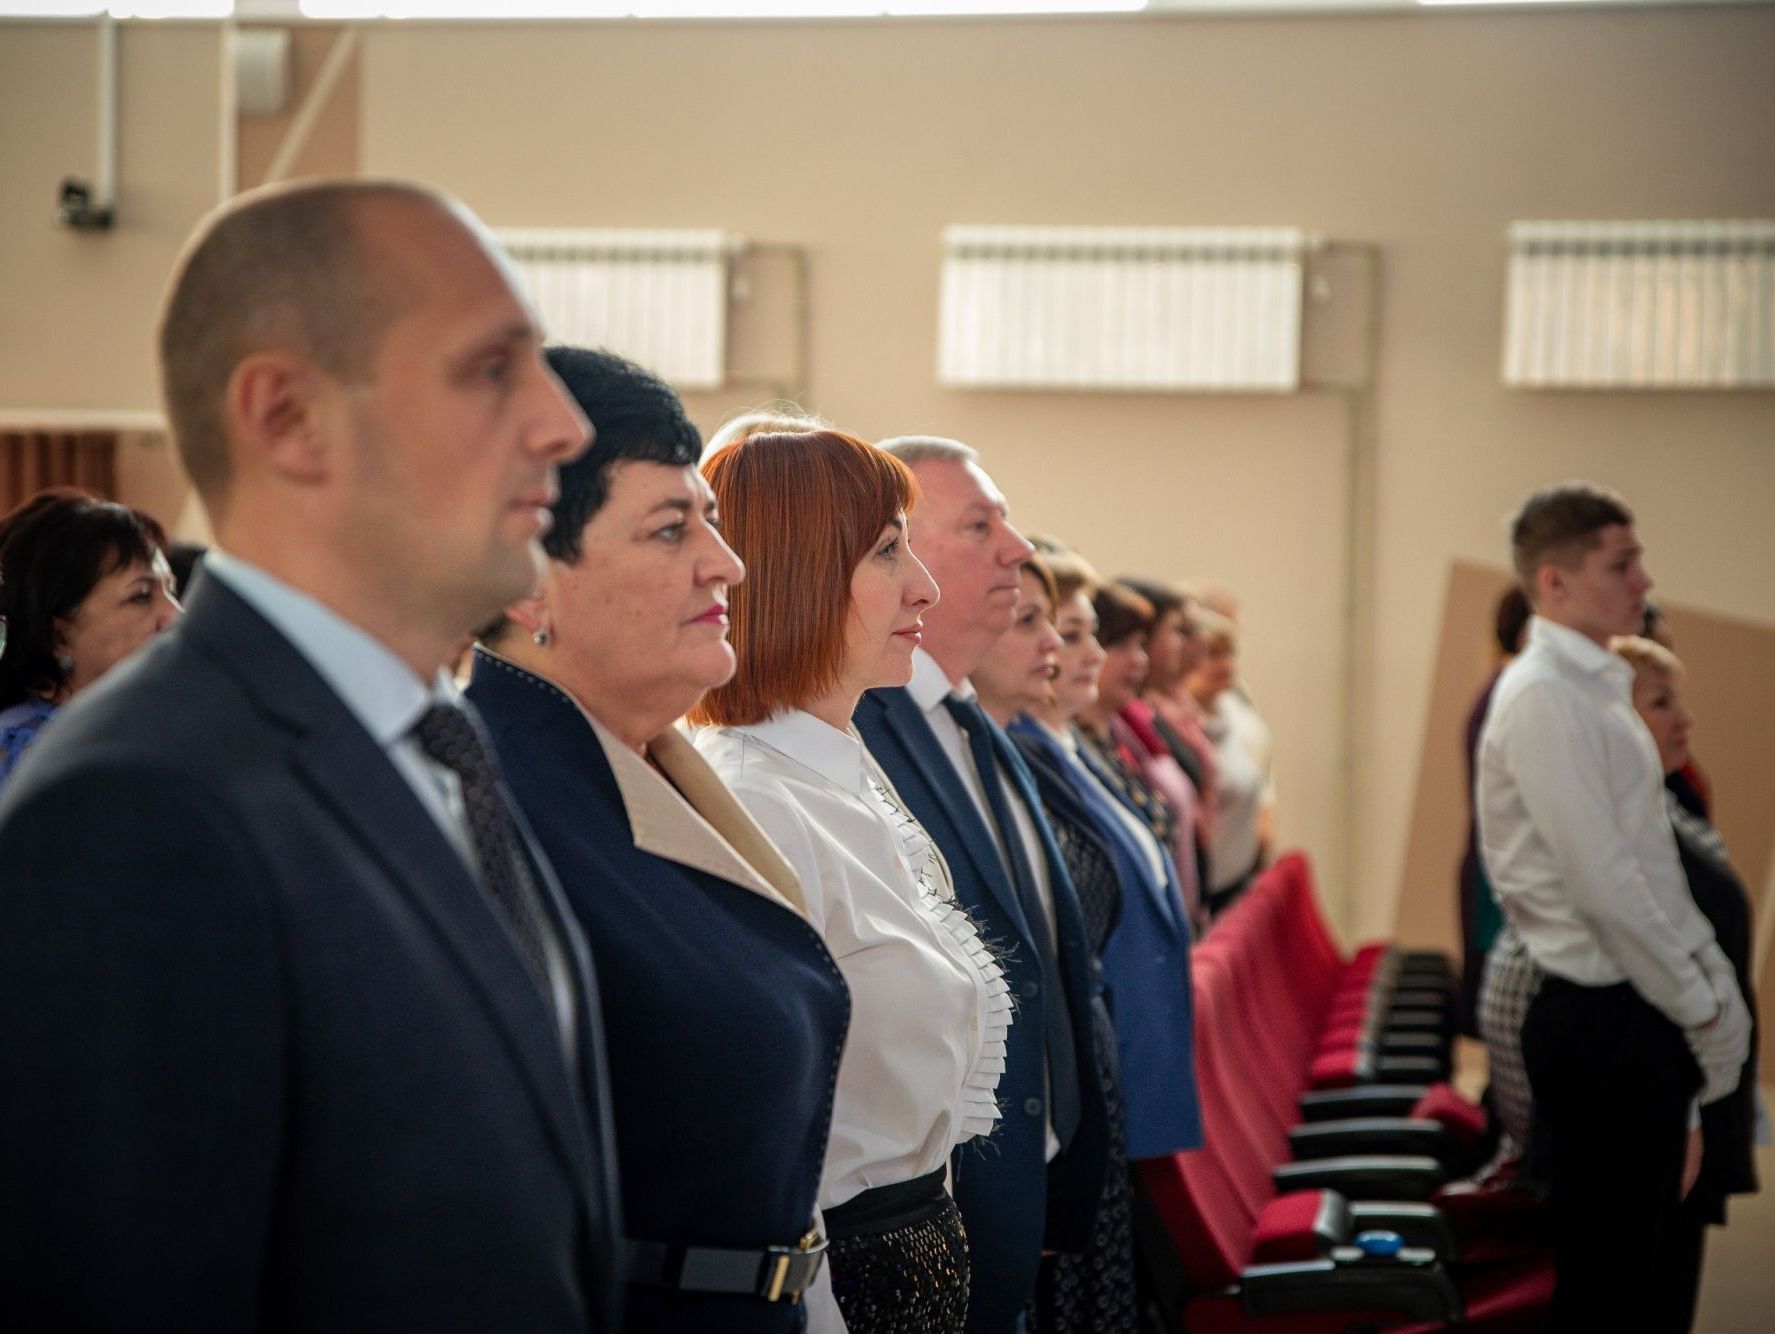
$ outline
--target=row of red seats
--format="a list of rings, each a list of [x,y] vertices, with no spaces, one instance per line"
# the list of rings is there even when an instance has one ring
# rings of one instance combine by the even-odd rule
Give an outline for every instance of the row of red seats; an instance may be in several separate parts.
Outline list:
[[[1271,867],[1195,949],[1193,960],[1198,1082],[1204,1118],[1204,1148],[1141,1164],[1144,1187],[1188,1287],[1179,1311],[1182,1328],[1196,1334],[1250,1331],[1309,1334],[1368,1329],[1436,1330],[1454,1325],[1506,1334],[1544,1327],[1553,1272],[1543,1249],[1484,1212],[1453,1215],[1432,1201],[1483,1147],[1484,1116],[1443,1083],[1401,1081],[1412,1076],[1439,1079],[1447,1073],[1452,980],[1445,961],[1373,945],[1345,959],[1323,920],[1306,860],[1295,854]]]

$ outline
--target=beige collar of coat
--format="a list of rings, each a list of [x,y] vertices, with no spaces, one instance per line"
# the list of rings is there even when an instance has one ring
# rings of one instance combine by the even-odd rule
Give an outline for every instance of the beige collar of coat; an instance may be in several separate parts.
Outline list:
[[[805,897],[795,873],[779,851],[710,766],[676,727],[669,727],[646,743],[657,770],[586,712],[611,767],[625,807],[635,845],[643,851],[747,887],[806,915]]]

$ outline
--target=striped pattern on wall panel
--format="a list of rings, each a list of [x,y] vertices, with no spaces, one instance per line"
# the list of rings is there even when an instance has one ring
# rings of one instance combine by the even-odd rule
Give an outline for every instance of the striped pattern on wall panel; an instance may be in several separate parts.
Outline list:
[[[1502,371],[1505,384],[1529,387],[1763,387],[1775,385],[1775,221],[1516,222],[1509,229],[1510,254]]]
[[[1294,228],[952,226],[944,234],[938,365],[939,381],[956,387],[1208,391],[1293,391],[1299,383],[1303,253],[1318,240]]]
[[[726,354],[728,270],[730,258],[744,242],[715,230],[522,228],[499,230],[496,234],[513,259],[525,289],[538,308],[549,341],[608,348],[643,365],[682,389],[713,389],[723,385]]]

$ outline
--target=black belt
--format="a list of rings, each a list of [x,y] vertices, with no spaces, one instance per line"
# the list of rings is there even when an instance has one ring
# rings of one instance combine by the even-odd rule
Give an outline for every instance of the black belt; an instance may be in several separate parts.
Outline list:
[[[841,1239],[890,1231],[924,1222],[943,1213],[950,1200],[943,1169],[939,1169],[923,1176],[866,1190],[851,1199],[823,1211],[823,1221],[830,1237]]]
[[[784,1301],[795,1303],[815,1279],[827,1248],[827,1240],[812,1230],[795,1245],[744,1249],[693,1246],[633,1240],[627,1242],[626,1281],[693,1292],[753,1295],[769,1302]]]

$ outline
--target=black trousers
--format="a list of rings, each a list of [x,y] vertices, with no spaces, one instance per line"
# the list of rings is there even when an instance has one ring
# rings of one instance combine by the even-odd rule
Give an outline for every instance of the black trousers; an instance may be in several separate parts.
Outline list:
[[[1523,1029],[1523,1050],[1534,1101],[1533,1160],[1551,1187],[1556,1274],[1552,1327],[1558,1331],[1643,1331],[1648,1334],[1675,1328],[1673,1312],[1684,1308],[1676,1292],[1693,1289],[1699,1257],[1681,1222],[1681,1183],[1689,1103],[1701,1085],[1701,1075],[1680,1030],[1627,984],[1587,988],[1549,974],[1528,1010]]]

